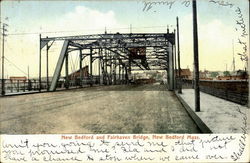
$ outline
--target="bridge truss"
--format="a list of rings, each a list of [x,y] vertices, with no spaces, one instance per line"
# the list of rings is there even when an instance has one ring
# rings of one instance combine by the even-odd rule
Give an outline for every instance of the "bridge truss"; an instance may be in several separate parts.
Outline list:
[[[89,63],[88,67],[90,83],[93,83],[93,65],[95,61],[99,66],[100,84],[115,84],[122,79],[127,83],[131,80],[131,71],[152,70],[164,70],[168,72],[168,82],[169,90],[173,90],[174,86],[174,67],[175,45],[175,33],[134,33],[124,34],[120,33],[108,34],[83,35],[75,36],[40,38],[40,55],[39,74],[40,90],[41,88],[41,51],[46,45],[47,49],[47,61],[48,59],[48,52],[54,41],[64,41],[51,83],[49,85],[48,76],[48,64],[47,67],[47,87],[49,91],[55,91],[62,69],[64,63],[65,70],[65,78],[66,88],[68,88],[69,80],[68,56],[75,51],[79,51],[80,87],[82,84],[83,76],[81,71],[83,71],[83,61],[88,59]]]

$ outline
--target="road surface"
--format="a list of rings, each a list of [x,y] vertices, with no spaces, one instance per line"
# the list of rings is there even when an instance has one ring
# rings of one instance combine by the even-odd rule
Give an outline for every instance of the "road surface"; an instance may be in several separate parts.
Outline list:
[[[1,134],[43,134],[80,133],[84,134],[93,133],[111,133],[115,134],[150,133],[199,133],[199,130],[175,96],[173,92],[168,91],[164,85],[151,84],[153,85],[141,85],[103,86],[63,91],[16,96],[4,97],[0,98],[0,130]]]

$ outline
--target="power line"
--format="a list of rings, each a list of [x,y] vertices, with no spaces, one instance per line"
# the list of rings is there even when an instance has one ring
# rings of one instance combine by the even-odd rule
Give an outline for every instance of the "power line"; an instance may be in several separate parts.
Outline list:
[[[4,59],[6,60],[16,68],[23,73],[23,74],[28,75],[27,73],[22,70],[16,65],[8,59],[7,59],[6,55]]]
[[[31,32],[15,33],[11,33],[7,35],[34,35],[41,34],[56,33],[69,33],[76,32],[91,31],[101,31],[104,29],[84,29],[82,30],[63,31],[53,31],[37,32]],[[168,26],[148,26],[146,27],[133,27],[133,29],[140,29],[155,28],[165,28]],[[131,27],[125,27],[123,28],[111,28],[108,30],[118,30],[127,29],[131,29]]]

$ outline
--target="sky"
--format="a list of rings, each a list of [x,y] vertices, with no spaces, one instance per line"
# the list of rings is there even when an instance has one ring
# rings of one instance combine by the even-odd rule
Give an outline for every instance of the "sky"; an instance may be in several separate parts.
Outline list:
[[[31,77],[38,77],[39,55],[39,33],[44,37],[79,35],[104,33],[105,27],[108,33],[129,33],[132,25],[132,32],[159,33],[166,32],[168,26],[171,33],[176,27],[176,17],[179,16],[180,30],[180,45],[181,67],[193,69],[193,44],[192,21],[192,6],[189,0],[165,0],[166,4],[154,4],[148,11],[142,10],[148,2],[160,2],[158,1],[75,1],[24,1],[1,1],[1,22],[8,24],[5,40],[5,77],[14,76],[23,76],[27,75],[28,68]],[[237,43],[239,39],[247,45],[247,50],[246,55],[249,55],[249,9],[248,0],[229,0],[223,2],[229,2],[222,4],[215,0],[198,0],[197,5],[199,46],[199,52],[200,70],[221,71],[232,70],[233,48],[235,56],[236,70],[242,69],[246,66],[237,53],[244,53],[244,44]],[[55,43],[51,48],[49,52],[49,60],[50,64],[49,75],[52,76],[60,51],[61,43]],[[241,28],[242,24],[237,24],[240,14],[242,14],[247,36],[242,37],[243,28]],[[45,54],[43,49],[42,71],[42,75],[45,76]],[[2,53],[2,35],[1,37],[1,55]],[[72,63],[77,58],[72,58]],[[71,68],[72,71],[76,68]]]

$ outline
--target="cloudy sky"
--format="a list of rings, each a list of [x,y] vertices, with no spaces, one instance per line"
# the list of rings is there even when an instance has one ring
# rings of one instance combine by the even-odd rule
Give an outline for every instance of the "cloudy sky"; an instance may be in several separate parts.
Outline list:
[[[192,7],[188,0],[165,0],[170,4],[154,4],[151,9],[142,11],[148,1],[1,1],[1,22],[7,23],[8,35],[5,39],[5,53],[6,59],[5,64],[6,72],[6,76],[24,76],[27,71],[27,67],[29,66],[31,77],[38,77],[39,32],[44,37],[76,35],[104,33],[105,26],[109,33],[126,33],[130,32],[130,25],[132,25],[132,32],[166,32],[167,26],[173,31],[176,27],[176,17],[179,16],[180,26],[180,36],[181,62],[182,68],[193,68],[192,11]],[[220,4],[212,0],[201,0],[197,1],[198,15],[199,41],[200,70],[226,70],[232,70],[233,49],[232,51],[234,41],[234,49],[236,64],[236,69],[240,69],[244,68],[245,64],[236,53],[244,53],[244,44],[237,43],[239,39],[249,45],[249,25],[249,15],[248,0],[228,0],[228,3]],[[50,77],[53,73],[58,57],[61,44],[57,43],[50,50]],[[242,36],[244,25],[237,23],[243,18],[246,30],[247,36]],[[45,54],[44,52],[43,69],[43,75],[45,75]]]

